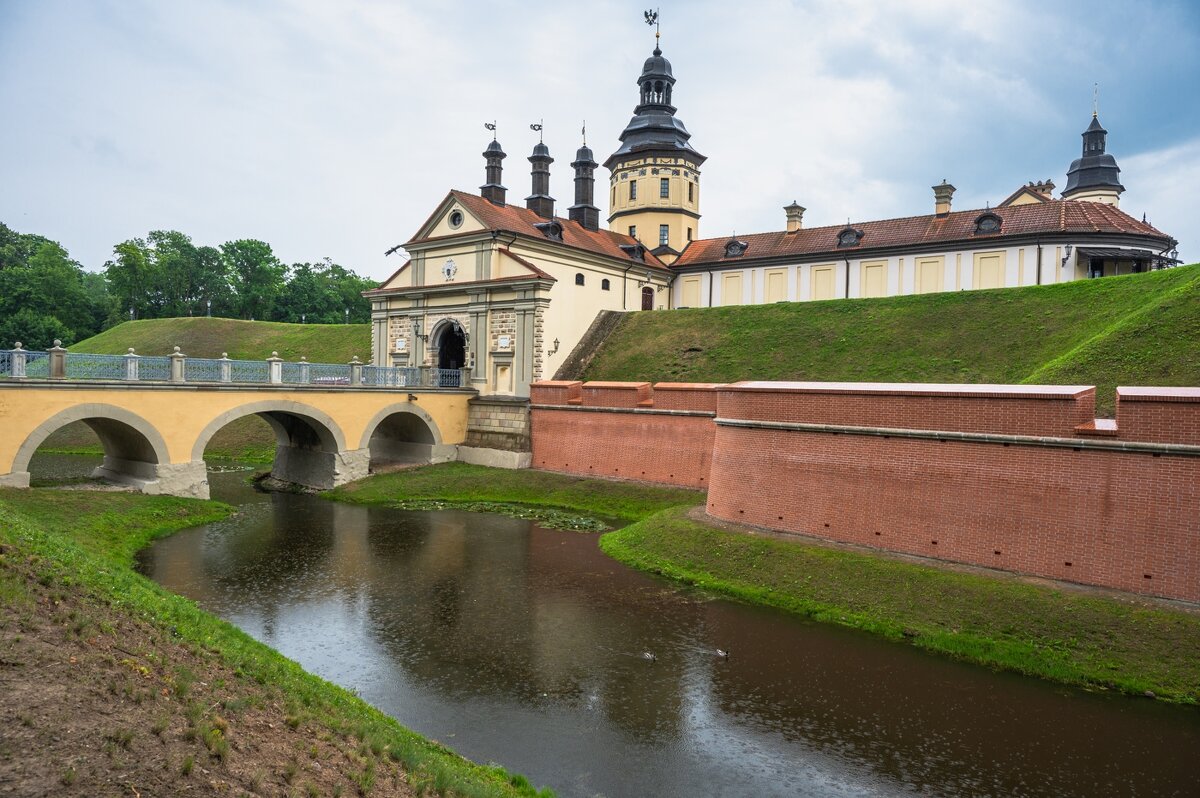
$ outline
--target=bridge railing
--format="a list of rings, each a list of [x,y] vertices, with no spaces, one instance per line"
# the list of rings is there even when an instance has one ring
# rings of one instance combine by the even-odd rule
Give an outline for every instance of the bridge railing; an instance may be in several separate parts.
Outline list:
[[[124,356],[69,352],[57,341],[49,351],[26,351],[19,342],[12,350],[0,350],[0,380],[19,379],[49,379],[75,381],[97,381],[258,384],[267,385],[362,386],[389,388],[458,389],[469,385],[469,371],[462,369],[442,369],[430,367],[382,367],[364,364],[355,359],[349,364],[312,363],[303,358],[297,362],[286,362],[275,353],[263,361],[229,359],[225,354],[220,358],[189,358],[176,347],[173,354],[166,356],[138,356],[132,348]]]

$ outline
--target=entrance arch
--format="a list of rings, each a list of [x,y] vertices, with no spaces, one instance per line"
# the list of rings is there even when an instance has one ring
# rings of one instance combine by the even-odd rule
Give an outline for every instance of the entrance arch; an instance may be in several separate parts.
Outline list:
[[[113,405],[89,403],[64,410],[44,421],[29,434],[19,448],[13,462],[12,473],[27,483],[29,475],[29,466],[32,456],[51,434],[70,423],[83,422],[95,433],[102,446],[104,453],[102,464],[93,472],[93,476],[119,483],[133,485],[146,491],[148,483],[158,480],[160,465],[170,462],[168,450],[162,435],[154,426],[133,412]]]
[[[451,460],[455,457],[455,446],[443,444],[442,435],[434,419],[425,411],[412,402],[403,402],[383,408],[366,426],[359,447],[370,452],[370,467],[373,471],[390,465],[411,464],[426,464]]]
[[[434,345],[437,355],[437,368],[442,369],[461,369],[465,367],[466,359],[466,336],[464,330],[458,322],[451,320],[447,320],[434,329]]]
[[[644,286],[641,291],[641,308],[643,311],[648,310],[653,310],[654,306],[655,290],[649,286]]]
[[[271,474],[276,479],[317,489],[328,489],[366,475],[366,468],[347,449],[344,435],[339,425],[326,413],[310,406],[287,400],[267,400],[239,406],[220,414],[206,425],[195,441],[192,452],[192,462],[202,462],[205,448],[218,431],[235,420],[250,415],[258,415],[270,425],[276,436],[276,452]]]

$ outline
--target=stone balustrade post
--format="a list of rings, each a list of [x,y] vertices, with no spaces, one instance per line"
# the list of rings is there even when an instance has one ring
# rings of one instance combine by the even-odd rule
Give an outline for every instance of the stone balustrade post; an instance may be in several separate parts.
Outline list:
[[[185,370],[186,356],[180,350],[180,346],[175,346],[172,353],[168,356],[170,360],[170,366],[169,381],[175,383],[185,382]]]
[[[356,355],[349,363],[350,369],[350,385],[355,386],[362,386],[363,365]]]
[[[420,387],[431,387],[433,383],[433,367],[421,365],[418,370]]]
[[[310,382],[311,366],[307,361],[305,356],[301,356],[299,364],[299,384],[309,384]]]
[[[277,351],[273,351],[271,357],[267,358],[268,368],[268,380],[270,384],[282,384],[282,367],[283,359],[279,357]]]
[[[232,381],[232,375],[231,362],[226,352],[222,352],[221,358],[219,360],[219,377],[221,382],[228,383]]]
[[[129,381],[137,381],[140,379],[139,372],[139,366],[140,356],[135,354],[135,349],[130,347],[124,357],[124,380]]]
[[[471,373],[471,368],[464,368],[459,370],[459,380],[458,387],[463,388],[468,387]]]
[[[67,350],[63,348],[61,340],[55,338],[53,347],[48,350],[49,358],[49,379],[65,379],[67,375],[66,372],[66,358]]]
[[[25,378],[26,374],[27,352],[23,348],[22,342],[17,341],[14,348],[11,353],[10,377],[15,378]]]

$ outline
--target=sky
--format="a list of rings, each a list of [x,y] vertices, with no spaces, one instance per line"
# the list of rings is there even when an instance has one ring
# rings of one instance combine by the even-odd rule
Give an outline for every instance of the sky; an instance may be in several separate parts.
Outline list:
[[[553,157],[551,189],[561,215],[574,200],[571,168],[583,123],[599,162],[613,151],[638,99],[635,80],[655,43],[640,3],[608,1],[427,2],[342,0],[112,0],[0,0],[0,223],[57,240],[89,270],[101,270],[116,243],[159,229],[179,229],[201,245],[251,237],[269,242],[284,263],[331,260],[380,281],[401,264],[384,251],[410,238],[450,188],[478,192],[491,120],[508,155],[503,181],[516,202],[530,193],[528,155],[538,138],[528,125],[541,121]],[[1120,207],[1177,238],[1184,261],[1200,261],[1195,205],[1200,177],[1200,3],[1163,0],[1129,2],[908,0],[887,3],[870,0],[670,2],[661,6],[663,52],[673,63],[677,112],[703,155],[700,237],[784,229],[783,206],[794,200],[807,208],[806,227],[932,213],[932,186],[945,178],[957,187],[955,209],[993,206],[1025,182],[1051,178],[1061,191],[1092,111],[1094,85],[1099,83],[1099,113],[1126,189]],[[600,169],[596,200],[605,213],[607,171]]]

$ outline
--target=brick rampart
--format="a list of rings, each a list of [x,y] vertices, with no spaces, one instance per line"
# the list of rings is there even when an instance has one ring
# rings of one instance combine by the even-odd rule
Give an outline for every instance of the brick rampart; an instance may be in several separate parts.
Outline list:
[[[531,386],[532,464],[533,468],[593,476],[641,480],[703,489],[707,486],[716,427],[713,423],[717,398],[715,384],[666,384],[593,382],[589,383],[538,383]]]
[[[708,503],[710,516],[895,551],[1200,602],[1200,468],[1199,391],[1189,389],[1124,389],[1117,421],[1101,440],[1075,429],[1093,408],[1094,391],[1085,388],[1047,389],[1016,386],[923,386],[909,394],[904,386],[816,386],[779,383],[726,386],[721,391]],[[840,417],[832,408],[838,400],[847,411]]]
[[[672,383],[538,383],[532,390],[533,467],[556,471],[708,488],[708,513],[717,518],[889,550],[1192,601],[1200,603],[1200,388],[1119,388],[1116,421],[1093,419],[1095,394],[1091,386],[1001,386],[815,383],[670,384]]]

